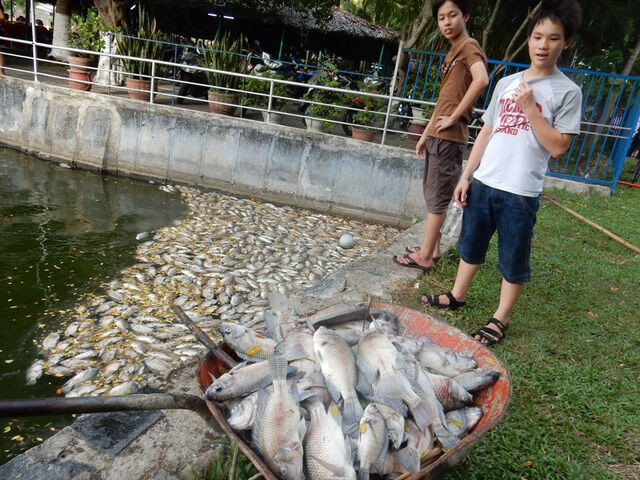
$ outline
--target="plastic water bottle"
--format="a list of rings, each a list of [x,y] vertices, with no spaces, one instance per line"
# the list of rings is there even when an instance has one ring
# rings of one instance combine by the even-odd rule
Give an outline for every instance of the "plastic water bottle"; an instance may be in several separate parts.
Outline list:
[[[460,224],[463,214],[463,208],[458,202],[453,202],[450,206],[447,212],[446,218],[440,231],[443,235],[448,236],[453,236],[457,229]]]

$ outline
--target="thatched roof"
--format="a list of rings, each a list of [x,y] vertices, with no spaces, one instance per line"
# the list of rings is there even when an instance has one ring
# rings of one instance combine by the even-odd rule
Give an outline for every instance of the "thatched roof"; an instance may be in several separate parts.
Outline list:
[[[390,28],[377,25],[338,8],[339,7],[333,7],[333,16],[324,27],[320,26],[310,14],[297,11],[291,8],[283,8],[278,18],[282,24],[298,28],[319,31],[324,31],[332,33],[342,33],[350,36],[376,39],[394,42],[398,40],[398,32]],[[274,21],[273,17],[268,20]]]

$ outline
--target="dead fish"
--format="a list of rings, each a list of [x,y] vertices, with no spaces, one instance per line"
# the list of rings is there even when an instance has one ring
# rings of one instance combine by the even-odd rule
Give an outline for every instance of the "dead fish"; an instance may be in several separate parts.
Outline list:
[[[336,403],[343,398],[343,419],[346,427],[359,424],[363,411],[356,392],[357,372],[354,356],[349,346],[334,332],[322,326],[315,331],[313,338],[314,352],[317,358],[329,392]]]
[[[223,322],[218,328],[224,340],[242,359],[252,361],[267,359],[273,355],[276,345],[275,341],[257,333],[243,325],[227,322]]]
[[[402,415],[392,408],[382,403],[373,403],[377,408],[384,419],[388,434],[395,449],[399,449],[401,444],[402,444],[405,432],[405,419]]]
[[[267,386],[272,383],[272,379],[269,367],[268,361],[263,361],[249,364],[246,362],[239,364],[213,381],[213,383],[206,389],[205,396],[208,400],[215,401],[220,401],[229,400],[249,394]],[[293,367],[289,366],[286,373],[289,375],[298,371]]]
[[[397,452],[399,462],[411,473],[416,473],[420,468],[421,459],[428,454],[434,448],[434,440],[429,429],[425,430],[420,429],[413,421],[407,419],[406,426],[407,446]]]
[[[42,360],[37,360],[26,370],[26,385],[34,385],[37,381],[42,376],[44,363]]]
[[[473,406],[451,411],[446,414],[447,423],[447,427],[450,432],[457,437],[460,438],[464,437],[478,422],[481,418],[483,414],[482,410],[480,408]]]
[[[461,386],[449,377],[441,375],[424,372],[430,384],[445,412],[459,409],[471,404],[473,401],[473,396]]]
[[[126,382],[116,386],[111,389],[108,394],[109,396],[113,396],[126,395],[131,393],[135,391],[137,387],[135,383],[131,382]]]
[[[388,442],[388,434],[384,418],[378,409],[375,404],[369,404],[365,409],[362,417],[360,421],[359,431],[359,435],[357,443],[357,451],[360,464],[358,475],[358,480],[368,480],[370,475],[372,465],[376,472],[383,472],[384,460],[387,454]]]
[[[452,378],[453,380],[469,392],[476,392],[494,384],[500,378],[500,373],[486,368],[480,368],[459,374]]]
[[[45,337],[42,343],[42,348],[45,350],[51,350],[55,347],[58,342],[60,338],[60,335],[56,332],[52,332]]]
[[[252,429],[252,438],[257,449],[271,469],[278,474],[279,478],[289,480],[300,480],[304,479],[303,468],[303,450],[300,429],[304,422],[301,418],[298,403],[286,381],[287,369],[287,360],[283,357],[269,357],[268,364],[272,378],[273,392],[264,389],[260,391],[256,413]]]
[[[145,365],[151,370],[160,373],[165,373],[169,371],[172,367],[166,362],[158,358],[148,358],[144,360]]]
[[[416,355],[416,358],[422,366],[432,372],[451,377],[458,375],[476,368],[476,362],[471,358],[466,355],[457,352],[429,341],[425,339]]]
[[[227,420],[228,424],[235,430],[247,430],[251,429],[253,424],[257,407],[258,392],[254,392],[246,397],[232,402],[228,402],[228,406],[230,415]]]
[[[324,480],[332,478],[338,478],[346,480],[356,480],[356,474],[354,469],[350,443],[345,438],[342,432],[342,427],[339,421],[339,410],[336,404],[331,404],[327,412],[317,399],[312,398],[309,409],[310,421],[305,441],[304,457],[306,470],[309,480]]]
[[[97,368],[90,368],[79,373],[66,382],[62,387],[62,392],[66,394],[72,390],[76,386],[84,382],[91,380],[96,376],[97,372]]]
[[[90,385],[85,385],[75,388],[64,396],[71,398],[84,396],[97,390],[98,387],[95,385]]]

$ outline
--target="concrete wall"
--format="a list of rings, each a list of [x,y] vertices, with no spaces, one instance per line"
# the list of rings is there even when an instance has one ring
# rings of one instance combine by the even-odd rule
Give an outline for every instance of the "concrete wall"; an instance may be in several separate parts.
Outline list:
[[[258,196],[272,201],[325,210],[389,224],[406,226],[413,216],[425,214],[421,187],[422,165],[411,151],[365,143],[346,138],[305,131],[258,122],[83,92],[0,76],[0,142],[41,156],[118,174],[215,188],[235,193]]]

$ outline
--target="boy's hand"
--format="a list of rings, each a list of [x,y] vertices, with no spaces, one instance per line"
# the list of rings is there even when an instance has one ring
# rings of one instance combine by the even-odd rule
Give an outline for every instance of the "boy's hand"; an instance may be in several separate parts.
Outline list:
[[[465,179],[461,178],[456,187],[454,191],[454,200],[462,206],[465,207],[467,204],[466,200],[468,191],[471,184]]]
[[[451,127],[451,126],[455,125],[456,121],[453,117],[449,116],[441,116],[437,118],[436,123],[435,129],[438,134],[441,130],[444,130]]]
[[[426,135],[422,135],[424,136],[421,136],[416,145],[416,150],[415,148],[417,158],[424,160],[426,159]]]
[[[527,83],[525,81],[516,87],[513,97],[513,99],[525,115],[532,109],[536,109],[535,99],[533,93],[533,91]]]

